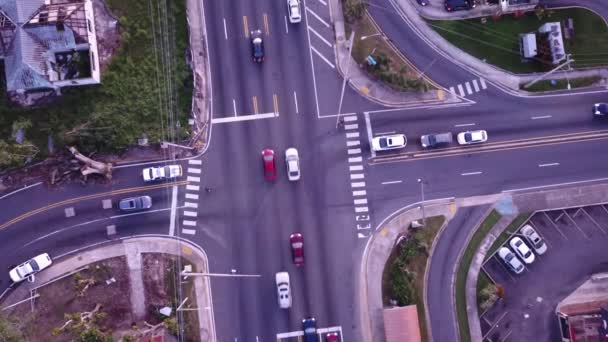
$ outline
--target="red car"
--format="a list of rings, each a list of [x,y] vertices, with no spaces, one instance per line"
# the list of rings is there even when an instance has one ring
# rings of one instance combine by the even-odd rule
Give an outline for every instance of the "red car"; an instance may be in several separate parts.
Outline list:
[[[339,336],[337,332],[331,332],[326,335],[326,342],[339,342]]]
[[[301,233],[294,233],[290,235],[290,244],[291,246],[293,263],[297,266],[304,266],[303,237]]]
[[[271,149],[266,149],[262,151],[262,155],[264,172],[264,177],[268,180],[275,180],[277,176],[275,156],[274,151]]]

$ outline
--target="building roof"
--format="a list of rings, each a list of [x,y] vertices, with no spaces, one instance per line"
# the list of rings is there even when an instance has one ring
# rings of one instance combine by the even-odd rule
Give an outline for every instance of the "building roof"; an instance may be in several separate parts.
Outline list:
[[[416,305],[408,305],[410,306],[401,307],[387,308],[383,310],[384,323],[386,342],[421,342],[421,336]]]

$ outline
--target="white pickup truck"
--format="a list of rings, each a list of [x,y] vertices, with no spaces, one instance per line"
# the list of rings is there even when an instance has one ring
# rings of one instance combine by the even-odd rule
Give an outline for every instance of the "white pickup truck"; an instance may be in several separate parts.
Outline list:
[[[165,165],[167,166],[145,168],[142,172],[144,181],[148,182],[157,181],[168,179],[173,179],[182,176],[182,169],[180,165]]]

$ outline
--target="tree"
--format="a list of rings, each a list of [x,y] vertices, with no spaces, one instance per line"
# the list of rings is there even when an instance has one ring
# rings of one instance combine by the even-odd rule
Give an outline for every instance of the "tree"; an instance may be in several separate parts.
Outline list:
[[[16,323],[10,320],[4,315],[0,315],[0,341],[7,342],[18,342],[25,341],[24,337],[16,325]]]
[[[107,336],[96,328],[97,327],[92,327],[92,328],[85,330],[80,336],[80,341],[83,342],[111,342],[113,341],[111,336]]]

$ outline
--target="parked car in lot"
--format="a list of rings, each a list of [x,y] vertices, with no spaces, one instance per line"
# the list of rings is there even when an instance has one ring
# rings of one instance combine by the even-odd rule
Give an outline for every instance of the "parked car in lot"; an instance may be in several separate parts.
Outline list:
[[[165,165],[167,166],[145,168],[142,172],[144,181],[148,182],[155,181],[167,180],[176,178],[182,176],[182,169],[180,165]]]
[[[457,135],[457,140],[460,145],[466,145],[486,142],[488,137],[487,136],[487,132],[484,130],[478,130],[474,131],[470,131],[462,132]]]
[[[403,148],[406,146],[407,142],[405,135],[401,134],[395,134],[393,135],[389,135],[376,137],[372,139],[372,149],[375,151],[383,151]]]
[[[16,283],[24,280],[29,277],[33,277],[35,273],[39,272],[48,267],[52,264],[52,260],[48,253],[43,253],[15,267],[9,271],[9,275],[11,280]]]
[[[292,255],[292,258],[294,265],[299,267],[304,265],[304,258],[303,241],[303,237],[301,233],[294,233],[290,235],[290,243]]]
[[[525,268],[521,261],[506,247],[501,247],[499,250],[498,255],[509,268],[512,271],[517,274],[518,274],[522,273]]]
[[[297,23],[301,22],[301,13],[300,0],[287,0],[288,14],[289,19],[290,23]]]
[[[279,307],[283,309],[287,309],[291,307],[292,303],[290,287],[290,283],[289,274],[286,272],[278,272],[275,276],[275,283],[276,281],[278,299]]]
[[[119,205],[119,209],[125,211],[130,211],[148,209],[152,207],[152,201],[150,196],[139,196],[137,197],[128,198],[120,200]]]
[[[593,107],[593,114],[597,116],[608,116],[608,103],[595,103]]]
[[[251,31],[250,35],[251,39],[251,43],[252,57],[253,61],[257,63],[263,63],[265,55],[263,38],[262,37],[262,31],[258,29],[258,30]]]
[[[521,233],[532,247],[536,253],[536,254],[541,255],[545,253],[547,249],[547,245],[537,232],[535,231],[533,227],[529,225],[525,225],[521,230]]]
[[[516,236],[511,239],[509,243],[510,246],[519,257],[527,264],[533,263],[535,259],[535,255],[527,245],[521,238]]]
[[[339,336],[337,332],[331,332],[326,335],[326,342],[339,342]]]
[[[296,181],[300,179],[300,170],[299,155],[297,149],[293,148],[288,148],[285,152],[285,157],[287,172],[288,177],[289,181]]]
[[[275,155],[274,151],[271,149],[266,149],[262,151],[262,156],[264,175],[265,179],[271,181],[276,179],[277,175]]]
[[[302,327],[304,334],[304,342],[318,342],[318,339],[316,329],[316,322],[315,318],[311,317],[310,318],[306,318],[302,320]]]
[[[423,135],[420,137],[422,147],[427,148],[439,147],[445,145],[452,143],[453,139],[452,133],[448,132],[446,133],[442,133]]]
[[[445,0],[444,6],[445,6],[446,11],[450,12],[460,10],[468,10],[472,9],[476,7],[476,4],[474,0]]]

